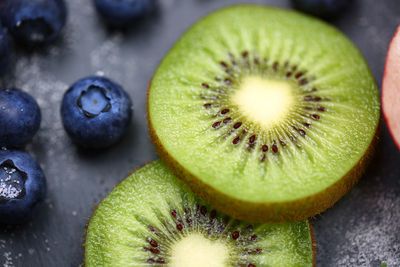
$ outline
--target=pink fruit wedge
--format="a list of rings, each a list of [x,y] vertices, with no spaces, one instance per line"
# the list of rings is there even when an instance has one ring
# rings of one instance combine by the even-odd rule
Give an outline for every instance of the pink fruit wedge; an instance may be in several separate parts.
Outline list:
[[[400,149],[400,25],[396,31],[390,44],[389,47],[386,59],[385,69],[383,78],[382,89],[382,103],[384,116],[390,132],[398,148]]]

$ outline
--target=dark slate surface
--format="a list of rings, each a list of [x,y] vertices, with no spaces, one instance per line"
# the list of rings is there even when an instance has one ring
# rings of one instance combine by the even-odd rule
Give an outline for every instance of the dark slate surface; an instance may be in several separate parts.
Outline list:
[[[96,204],[124,177],[136,167],[157,158],[149,138],[145,117],[146,107],[145,101],[147,84],[161,59],[178,38],[193,22],[214,9],[244,0],[160,0],[160,8],[157,14],[126,32],[115,32],[107,30],[98,18],[88,0],[68,0],[70,14],[64,37],[55,44],[41,51],[28,52],[19,48],[12,73],[2,80],[3,87],[14,85],[29,91],[38,101],[43,113],[43,121],[39,133],[26,148],[40,163],[46,173],[48,186],[48,198],[34,221],[24,226],[0,228],[0,266],[79,266],[83,261],[83,247],[85,226]],[[389,266],[400,266],[400,153],[396,149],[384,124],[383,124],[380,144],[373,162],[355,188],[332,208],[313,219],[318,250],[317,261],[318,266],[380,266],[381,262],[387,262]],[[94,73],[103,73],[122,84],[132,97],[135,108],[133,123],[128,135],[117,145],[101,153],[91,153],[77,149],[67,137],[62,128],[59,115],[60,100],[67,86],[79,78]],[[333,23],[355,42],[365,56],[379,85],[382,79],[386,50],[392,35],[400,21],[400,2],[396,0],[377,1],[371,0],[358,0],[351,9]],[[290,6],[288,1],[259,0],[247,2],[268,4],[279,6]]]

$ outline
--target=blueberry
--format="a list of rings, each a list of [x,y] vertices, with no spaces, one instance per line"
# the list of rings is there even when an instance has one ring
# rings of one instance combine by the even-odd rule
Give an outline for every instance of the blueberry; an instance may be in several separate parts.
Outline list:
[[[0,15],[4,26],[9,29],[9,31],[15,39],[25,44],[32,45],[52,41],[57,37],[64,26],[66,22],[67,12],[64,0],[2,0],[0,3]]]
[[[0,25],[0,73],[4,73],[6,72],[11,60],[11,51],[9,38],[7,33],[4,28]]]
[[[308,13],[312,15],[324,18],[332,18],[338,16],[353,0],[291,0],[295,8],[303,12]]]
[[[45,198],[46,194],[46,184],[45,177],[41,168],[31,156],[23,152],[15,150],[0,150],[0,224],[19,224],[28,221],[39,207]]]
[[[76,144],[90,148],[104,148],[109,146],[118,141],[126,131],[131,120],[132,112],[132,103],[128,95],[121,86],[106,78],[102,77],[93,76],[81,79],[72,85],[66,92],[63,98],[61,110],[61,115],[65,130]]]
[[[113,26],[125,26],[130,23],[151,13],[155,8],[156,4],[156,0],[94,0],[95,7],[100,14],[106,21],[108,23]]]
[[[26,93],[18,89],[7,89],[5,90],[0,90],[0,147],[18,147],[23,145],[30,141],[39,129],[41,121],[41,114],[39,106],[33,97]]]

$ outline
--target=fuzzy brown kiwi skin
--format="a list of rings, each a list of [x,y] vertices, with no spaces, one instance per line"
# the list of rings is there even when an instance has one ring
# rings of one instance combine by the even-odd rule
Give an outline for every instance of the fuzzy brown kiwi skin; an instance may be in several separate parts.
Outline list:
[[[314,230],[313,226],[308,218],[307,221],[309,226],[311,239],[312,251],[313,263],[313,267],[316,267],[316,258],[317,250],[317,246],[315,238]]]
[[[192,174],[177,162],[162,145],[155,131],[150,118],[149,107],[149,95],[151,88],[151,80],[148,85],[147,96],[147,113],[149,132],[153,143],[162,160],[166,163],[176,176],[186,183],[193,192],[201,198],[222,212],[237,219],[252,222],[259,222],[263,223],[270,222],[285,222],[303,220],[316,215],[326,210],[331,207],[342,197],[349,192],[359,179],[370,162],[374,153],[376,145],[379,139],[380,118],[373,138],[366,152],[354,167],[338,181],[324,190],[310,196],[290,201],[282,202],[256,203],[233,198],[219,191],[205,183]]]

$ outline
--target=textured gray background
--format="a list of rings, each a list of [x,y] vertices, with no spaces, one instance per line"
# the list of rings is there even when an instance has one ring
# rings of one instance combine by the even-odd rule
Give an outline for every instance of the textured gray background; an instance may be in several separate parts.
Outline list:
[[[160,7],[157,14],[126,32],[108,31],[96,15],[89,0],[69,0],[69,20],[63,36],[57,43],[41,51],[28,52],[20,47],[16,54],[13,74],[1,80],[2,86],[18,86],[28,91],[37,99],[42,110],[43,119],[41,129],[27,149],[40,163],[46,173],[48,186],[48,196],[42,210],[32,222],[24,226],[0,228],[0,266],[8,267],[15,266],[77,266],[83,262],[83,247],[85,226],[96,204],[111,191],[114,186],[131,171],[147,162],[157,158],[148,136],[145,115],[146,110],[145,101],[147,84],[161,59],[184,31],[196,20],[214,9],[245,0],[160,0]],[[332,208],[313,219],[318,248],[317,261],[318,266],[379,266],[381,262],[387,262],[389,266],[400,266],[400,154],[396,149],[384,124],[380,143],[373,162],[355,188]],[[85,152],[72,145],[62,128],[59,115],[60,101],[69,84],[82,77],[94,73],[103,73],[122,84],[133,99],[135,110],[131,129],[123,141],[111,148],[100,153]],[[391,37],[400,21],[400,2],[396,0],[375,1],[371,0],[358,0],[343,16],[333,22],[338,27],[359,47],[366,58],[379,85],[381,84],[386,52]],[[286,6],[290,6],[288,1],[259,0],[246,2]]]

